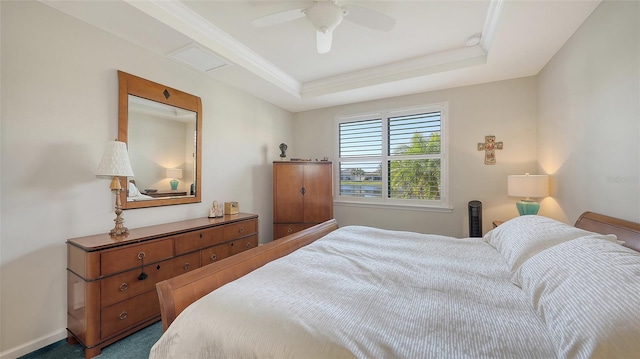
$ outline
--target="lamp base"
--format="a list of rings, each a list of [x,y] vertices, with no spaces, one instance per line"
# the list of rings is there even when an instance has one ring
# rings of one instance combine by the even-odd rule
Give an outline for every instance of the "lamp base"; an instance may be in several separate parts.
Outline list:
[[[120,194],[122,188],[119,177],[113,177],[110,187],[114,194],[116,198],[115,209],[116,218],[114,218],[115,226],[110,232],[110,236],[114,237],[119,236],[128,235],[128,229],[123,225],[124,221],[121,215],[123,211],[122,210]]]
[[[123,226],[117,229],[118,225],[117,223],[115,228],[111,230],[110,231],[110,236],[115,237],[121,236],[128,235],[128,228]]]
[[[530,200],[522,200],[517,202],[516,201],[516,206],[520,215],[535,215],[539,212],[540,204],[534,201]]]
[[[171,190],[174,191],[176,191],[179,183],[179,181],[175,179],[174,179],[170,181]]]

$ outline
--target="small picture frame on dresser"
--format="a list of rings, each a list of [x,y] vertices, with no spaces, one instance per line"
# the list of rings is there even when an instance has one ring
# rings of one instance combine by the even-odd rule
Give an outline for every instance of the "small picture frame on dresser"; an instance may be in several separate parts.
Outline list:
[[[219,206],[218,202],[214,200],[212,204],[212,206],[209,211],[209,218],[220,218],[224,216],[223,210],[221,206]]]

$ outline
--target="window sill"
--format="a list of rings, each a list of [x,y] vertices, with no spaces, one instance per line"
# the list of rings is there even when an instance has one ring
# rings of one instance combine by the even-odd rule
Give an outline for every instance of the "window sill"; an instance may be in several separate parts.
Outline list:
[[[388,209],[401,210],[418,211],[431,212],[448,213],[452,213],[454,209],[449,207],[442,207],[418,205],[385,204],[377,203],[349,202],[351,201],[334,201],[334,206],[354,207],[369,208]]]

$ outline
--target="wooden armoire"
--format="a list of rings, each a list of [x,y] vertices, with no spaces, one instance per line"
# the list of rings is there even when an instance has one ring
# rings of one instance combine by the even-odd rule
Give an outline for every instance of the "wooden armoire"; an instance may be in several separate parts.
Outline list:
[[[327,161],[316,162],[302,161],[274,161],[273,166],[273,192],[274,214],[274,240],[333,218],[332,175],[332,163]]]

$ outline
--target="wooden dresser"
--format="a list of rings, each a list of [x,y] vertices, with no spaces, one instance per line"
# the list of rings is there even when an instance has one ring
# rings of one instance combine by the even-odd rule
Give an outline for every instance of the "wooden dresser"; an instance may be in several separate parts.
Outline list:
[[[275,161],[273,167],[274,234],[275,240],[333,218],[332,173],[332,162],[282,161]]]
[[[106,234],[71,239],[67,241],[68,260],[67,277],[67,292],[68,306],[67,321],[68,339],[70,343],[80,342],[85,348],[85,355],[87,359],[100,354],[102,348],[159,320],[160,316],[159,305],[155,284],[161,281],[236,254],[258,245],[258,215],[241,213],[220,218],[202,218],[134,229],[124,238],[115,239]]]

